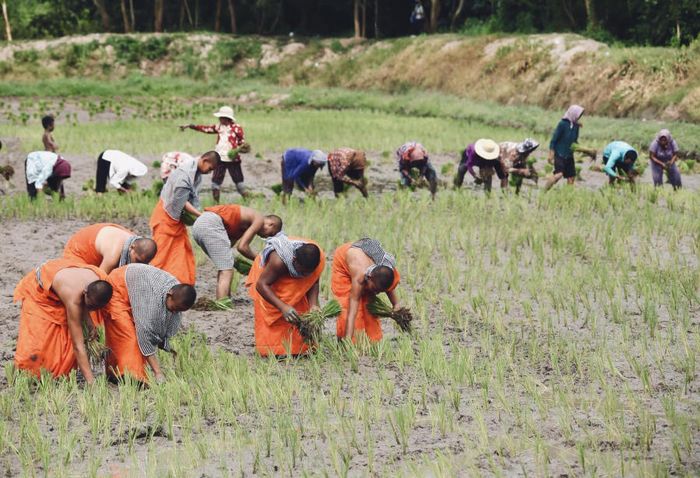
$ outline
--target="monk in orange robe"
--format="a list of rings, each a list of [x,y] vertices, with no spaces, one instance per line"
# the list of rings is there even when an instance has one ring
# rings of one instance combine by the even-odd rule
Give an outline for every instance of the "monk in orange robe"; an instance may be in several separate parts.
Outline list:
[[[220,160],[219,154],[214,151],[209,151],[198,158],[181,162],[178,167],[171,173],[167,182],[162,189],[159,201],[152,214],[149,224],[151,228],[153,238],[157,245],[157,252],[150,264],[171,273],[182,283],[195,284],[195,263],[194,254],[183,218],[183,213],[188,213],[196,217],[201,216],[198,192],[201,182],[201,175],[210,173],[218,164]]]
[[[367,306],[376,295],[385,292],[394,308],[398,308],[398,300],[394,292],[400,280],[400,273],[396,270],[394,258],[383,250],[380,243],[373,239],[365,238],[353,243],[347,243],[337,248],[333,257],[331,280],[331,289],[343,310],[337,320],[336,333],[339,339],[355,340],[355,333],[359,331],[364,332],[371,342],[381,341],[383,335],[380,320],[368,311]]]
[[[274,355],[298,355],[306,352],[308,348],[298,330],[292,323],[298,321],[301,315],[318,306],[319,280],[325,264],[325,258],[323,252],[316,243],[302,239],[290,239],[282,233],[266,240],[266,247],[255,260],[246,281],[246,285],[254,304],[256,349],[261,356]]]
[[[98,223],[83,228],[78,231],[68,240],[64,249],[63,257],[74,259],[86,264],[97,266],[107,274],[116,268],[131,263],[149,263],[156,254],[156,243],[152,239],[140,237],[131,231],[117,224],[105,223]]]
[[[27,274],[18,284],[14,293],[14,301],[22,301],[21,312],[15,359],[16,367],[39,376],[43,368],[56,377],[67,375],[78,366],[88,384],[93,382],[94,378],[85,346],[82,323],[86,323],[91,331],[95,329],[88,312],[103,308],[109,301],[112,295],[112,288],[106,280],[106,274],[95,266],[83,264],[71,259],[56,259],[48,261]]]
[[[234,244],[240,254],[254,261],[256,254],[249,245],[256,235],[263,238],[274,236],[282,230],[282,219],[275,215],[264,216],[253,209],[233,204],[228,204],[206,208],[203,214],[197,218],[192,228],[193,238],[212,261],[218,270],[216,298],[221,299],[229,296],[233,277],[234,257],[231,249]]]
[[[108,376],[113,379],[119,379],[127,374],[140,381],[147,381],[147,364],[152,369],[155,379],[160,383],[164,378],[156,353],[158,348],[170,351],[169,339],[178,331],[181,320],[181,312],[188,310],[195,303],[196,293],[193,286],[179,283],[171,274],[146,264],[133,264],[114,269],[107,279],[115,291],[106,312],[105,327],[106,344],[109,350],[105,363]]]

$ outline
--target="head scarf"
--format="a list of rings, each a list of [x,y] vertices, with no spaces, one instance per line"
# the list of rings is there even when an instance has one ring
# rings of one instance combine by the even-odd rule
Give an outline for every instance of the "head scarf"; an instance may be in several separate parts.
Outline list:
[[[663,149],[665,150],[670,149],[674,153],[679,149],[669,130],[667,129],[661,129],[657,134],[650,147],[650,151],[655,152],[659,149]],[[665,148],[661,146],[660,139],[665,137],[667,140],[667,145]]]
[[[52,175],[59,178],[65,179],[71,177],[71,167],[70,163],[59,156],[55,164],[54,163],[53,171]]]
[[[531,138],[526,138],[523,142],[519,143],[516,149],[518,153],[522,154],[529,153],[535,150],[539,147],[539,143],[535,140]]]
[[[573,128],[578,122],[584,112],[584,108],[579,105],[571,105],[566,112],[562,119],[570,120],[570,127]]]
[[[310,161],[313,162],[319,163],[321,166],[325,166],[327,162],[327,157],[326,153],[325,153],[320,150],[313,150],[311,155],[310,157]]]

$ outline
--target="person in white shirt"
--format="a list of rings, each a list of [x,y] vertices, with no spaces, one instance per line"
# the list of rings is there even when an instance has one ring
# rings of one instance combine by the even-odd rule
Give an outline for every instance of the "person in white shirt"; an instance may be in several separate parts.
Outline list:
[[[48,185],[49,189],[55,192],[58,192],[61,200],[65,198],[65,193],[63,183],[64,179],[70,178],[71,174],[71,167],[70,163],[54,152],[46,151],[36,151],[28,154],[25,163],[25,171],[27,191],[31,199],[35,199],[39,190],[43,190],[45,185]]]
[[[148,170],[147,166],[135,158],[119,150],[106,150],[98,156],[95,189],[96,193],[102,193],[106,192],[107,183],[121,193],[125,193],[131,190],[130,180],[136,177],[144,176]]]

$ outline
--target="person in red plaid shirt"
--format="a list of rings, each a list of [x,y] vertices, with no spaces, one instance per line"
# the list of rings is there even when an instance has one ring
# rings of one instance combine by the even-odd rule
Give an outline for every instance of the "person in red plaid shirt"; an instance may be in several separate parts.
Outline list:
[[[243,128],[236,121],[231,107],[223,106],[213,115],[219,118],[219,125],[197,125],[191,124],[180,126],[180,130],[191,129],[205,133],[218,135],[215,151],[219,153],[221,160],[212,175],[212,192],[215,202],[219,204],[220,196],[220,190],[227,172],[231,177],[239,194],[245,197],[249,194],[245,187],[242,169],[240,152],[246,152],[250,149],[245,142]]]

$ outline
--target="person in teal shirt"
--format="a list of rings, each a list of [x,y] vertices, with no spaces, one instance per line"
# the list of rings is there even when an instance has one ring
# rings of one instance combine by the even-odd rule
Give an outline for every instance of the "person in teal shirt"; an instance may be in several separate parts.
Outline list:
[[[607,175],[612,185],[615,181],[628,180],[633,187],[635,174],[633,167],[638,155],[637,151],[633,147],[627,143],[622,141],[613,141],[607,145],[603,152],[603,170]],[[619,174],[623,171],[623,175]]]
[[[554,165],[554,174],[547,182],[545,186],[545,191],[550,189],[555,184],[563,177],[567,180],[567,184],[573,185],[576,177],[576,171],[572,145],[578,141],[579,130],[582,125],[580,121],[585,109],[579,105],[571,105],[554,130],[549,147],[550,150],[548,159],[549,163]]]

